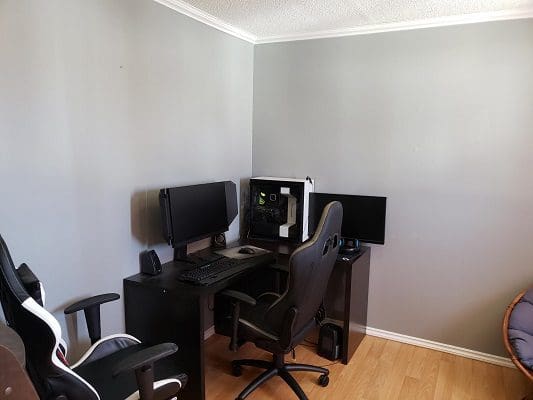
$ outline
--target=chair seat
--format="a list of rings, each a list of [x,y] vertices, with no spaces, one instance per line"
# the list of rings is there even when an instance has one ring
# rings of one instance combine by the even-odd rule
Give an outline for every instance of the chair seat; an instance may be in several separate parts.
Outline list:
[[[122,374],[113,378],[110,372],[119,361],[143,349],[149,347],[143,344],[136,344],[125,348],[121,349],[104,357],[91,362],[85,363],[75,368],[74,371],[93,386],[99,394],[101,400],[122,400],[127,398],[138,390],[134,372]],[[158,361],[154,366],[155,372],[155,381],[168,378],[172,375],[173,367],[173,363],[167,359]]]
[[[271,336],[274,337],[278,336],[271,329],[267,328],[269,325],[265,320],[268,308],[277,300],[277,297],[271,296],[264,296],[260,295],[256,300],[257,302],[255,306],[250,305],[245,303],[241,303],[241,307],[239,321],[246,321],[256,326],[260,329],[265,331],[265,336],[267,337]]]
[[[269,307],[278,300],[279,295],[266,293],[257,297],[257,304],[253,306],[241,302],[241,309],[239,321],[239,338],[252,342],[258,347],[264,350],[274,353],[284,353],[286,354],[302,340],[306,337],[310,330],[312,330],[316,325],[314,320],[309,321],[299,332],[294,332],[293,341],[294,345],[291,345],[287,348],[281,345],[277,333],[271,331],[268,327],[271,326],[265,319]]]

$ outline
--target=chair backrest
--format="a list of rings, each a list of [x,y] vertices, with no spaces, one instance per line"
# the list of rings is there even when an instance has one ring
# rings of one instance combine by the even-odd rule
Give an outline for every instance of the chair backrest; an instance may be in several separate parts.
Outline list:
[[[2,237],[0,235],[0,300],[7,324],[21,337],[26,349],[26,368],[33,383],[41,398],[51,398],[63,394],[69,399],[80,399],[95,400],[100,398],[94,388],[69,368],[60,358],[61,328],[57,320],[36,301],[28,292],[21,277],[23,277],[30,291],[34,291],[37,285],[41,286],[29,268],[24,264],[19,272],[15,267],[8,249]],[[43,293],[35,291],[36,297],[41,297]]]
[[[336,201],[326,205],[315,233],[311,239],[304,243],[293,252],[289,261],[289,275],[286,292],[275,302],[271,305],[265,317],[268,324],[280,330],[285,330],[289,329],[292,335],[296,335],[312,322],[319,308],[325,294],[328,282],[339,251],[339,244],[343,212],[341,203]],[[291,308],[297,310],[291,322],[290,312]],[[291,327],[283,326],[290,322]]]

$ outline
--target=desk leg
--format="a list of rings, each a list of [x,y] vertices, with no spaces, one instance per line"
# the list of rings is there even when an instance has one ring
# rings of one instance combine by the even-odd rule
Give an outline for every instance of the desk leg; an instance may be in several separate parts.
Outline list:
[[[370,258],[371,248],[369,248],[360,256],[346,272],[344,309],[342,362],[347,365],[366,334],[367,319]]]
[[[189,378],[188,384],[180,394],[179,398],[185,400],[205,400],[204,347],[204,308],[205,298],[194,296],[180,296],[176,293],[154,288],[132,285],[125,282],[124,290],[126,325],[126,332],[136,337],[144,343],[151,345],[166,342],[175,342],[178,346],[178,352],[170,358],[170,362],[156,363],[156,374],[162,376],[166,373],[174,373],[185,372]]]

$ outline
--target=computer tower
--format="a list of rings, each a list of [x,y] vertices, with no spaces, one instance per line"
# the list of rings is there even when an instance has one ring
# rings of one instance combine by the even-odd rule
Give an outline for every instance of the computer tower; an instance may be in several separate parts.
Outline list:
[[[284,240],[299,243],[309,239],[309,227],[308,223],[309,213],[309,194],[314,191],[314,184],[310,178],[300,179],[269,177],[250,178],[249,237],[257,239]]]
[[[317,351],[320,356],[328,359],[334,361],[340,358],[342,347],[342,336],[343,332],[341,327],[332,323],[326,323],[320,328],[319,335],[318,347]]]

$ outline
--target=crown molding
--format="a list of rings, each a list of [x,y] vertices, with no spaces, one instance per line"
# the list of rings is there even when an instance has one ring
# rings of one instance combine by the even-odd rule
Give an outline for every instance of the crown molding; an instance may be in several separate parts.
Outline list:
[[[223,32],[256,45],[257,37],[250,33],[235,27],[210,14],[203,11],[182,0],[153,0],[159,3],[178,12],[216,29]]]
[[[350,28],[317,31],[259,37],[251,33],[236,27],[208,13],[201,10],[182,0],[153,0],[161,4],[218,30],[253,44],[262,44],[295,41],[331,38],[410,30],[487,22],[533,18],[533,8],[509,10],[461,15],[391,23],[367,25]]]
[[[332,38],[390,32],[456,25],[460,25],[485,22],[519,19],[533,18],[533,7],[532,9],[516,10],[510,10],[494,12],[470,14],[455,16],[443,17],[392,23],[388,23],[360,26],[352,28],[319,31],[263,37],[256,39],[256,44],[261,44],[304,40]]]

